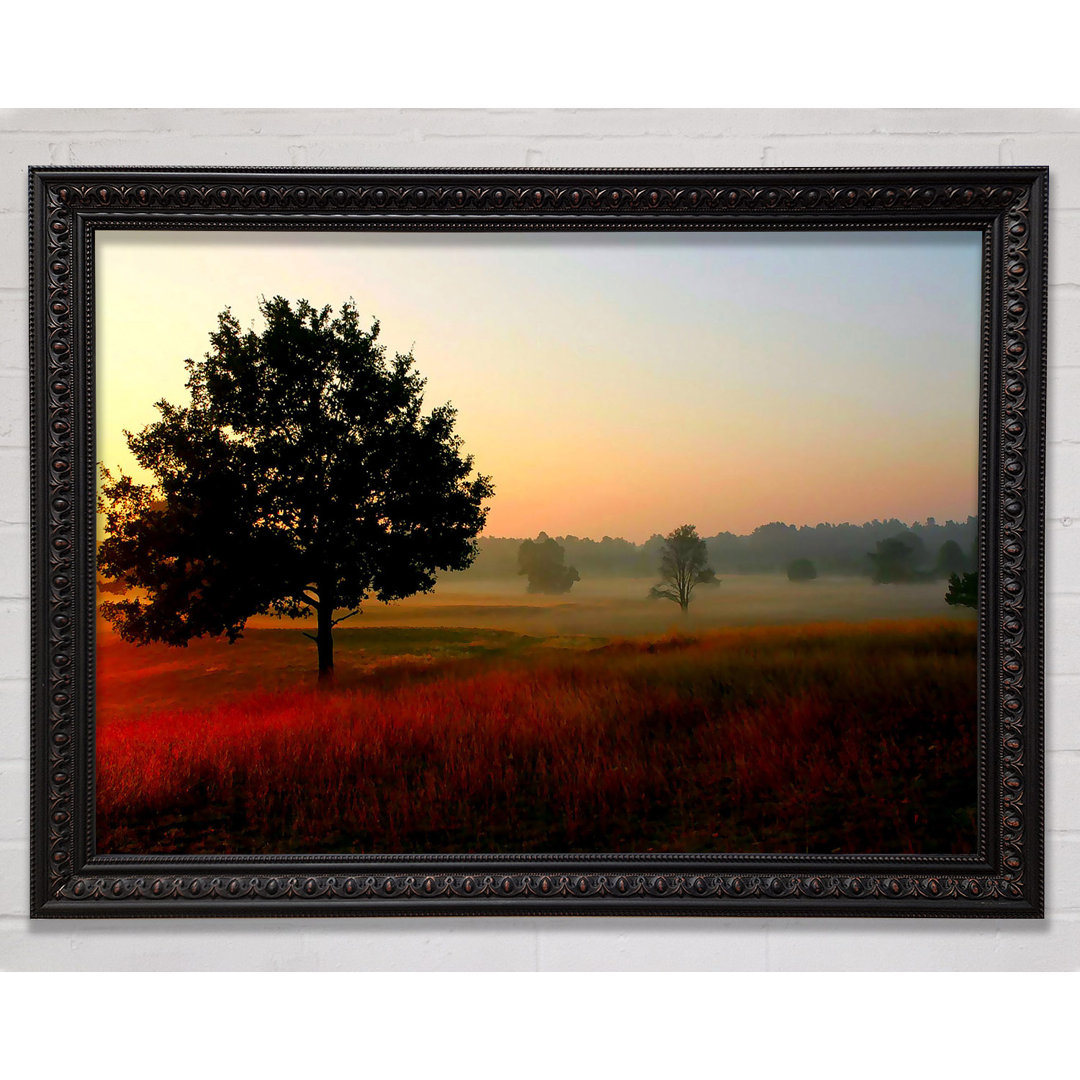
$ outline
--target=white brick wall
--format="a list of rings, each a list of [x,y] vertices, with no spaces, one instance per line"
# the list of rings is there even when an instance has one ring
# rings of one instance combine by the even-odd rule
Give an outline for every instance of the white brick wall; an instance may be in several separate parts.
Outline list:
[[[803,111],[763,110],[184,111],[0,110],[0,573],[0,968],[9,969],[627,969],[1080,969],[1080,344],[1080,110],[816,110]],[[27,908],[28,647],[26,333],[26,166],[46,164],[214,165],[553,166],[810,166],[1046,164],[1051,167],[1052,224],[1048,492],[1048,918],[1042,923],[1001,921],[552,919],[83,921],[28,923]]]

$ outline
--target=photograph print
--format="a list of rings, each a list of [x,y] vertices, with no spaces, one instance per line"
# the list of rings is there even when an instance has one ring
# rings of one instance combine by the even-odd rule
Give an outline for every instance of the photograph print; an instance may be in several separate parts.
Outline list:
[[[97,853],[107,855],[710,853],[972,855],[977,851],[979,419],[982,234],[978,229],[303,232],[100,228],[95,239],[94,387],[97,490],[94,733]]]

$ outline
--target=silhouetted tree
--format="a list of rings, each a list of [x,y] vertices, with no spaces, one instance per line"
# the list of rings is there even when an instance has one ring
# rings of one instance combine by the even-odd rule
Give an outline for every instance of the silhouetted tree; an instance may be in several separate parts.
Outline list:
[[[977,572],[959,574],[953,573],[949,579],[949,587],[945,597],[945,603],[956,606],[964,606],[977,609],[978,603],[978,576]]]
[[[686,614],[694,588],[699,584],[720,584],[709,564],[705,542],[697,533],[695,526],[687,524],[679,527],[665,537],[659,570],[663,583],[652,587],[649,594],[650,598],[663,598],[679,604],[681,611]]]
[[[520,546],[518,553],[518,574],[528,576],[527,592],[534,593],[559,594],[569,592],[573,584],[581,578],[575,567],[565,565],[565,549],[545,533],[541,532],[535,541],[527,539]]]
[[[934,576],[938,578],[948,578],[953,575],[963,573],[968,565],[962,550],[956,540],[946,540],[939,549],[935,565]]]
[[[127,590],[125,584],[121,581],[105,579],[98,577],[96,585],[98,595],[123,595]]]
[[[811,560],[804,558],[799,558],[794,560],[788,565],[787,574],[789,581],[796,582],[806,581],[816,579],[817,575],[816,568]]]
[[[314,611],[320,680],[333,676],[333,626],[357,612],[369,595],[386,602],[432,588],[437,569],[463,569],[471,563],[493,489],[488,477],[477,475],[454,430],[455,411],[447,404],[422,413],[424,383],[410,354],[389,357],[378,340],[379,322],[364,331],[351,300],[338,312],[276,297],[259,302],[266,328],[243,332],[228,308],[220,316],[205,359],[186,362],[190,405],[157,402],[160,419],[126,438],[137,462],[155,478],[147,485],[104,469],[99,509],[106,517],[105,537],[97,555],[101,573],[143,593],[143,598],[103,602],[100,610],[126,641],[180,645],[204,635],[240,636],[248,617],[268,613],[295,618]]]
[[[911,532],[896,535],[877,542],[875,552],[868,554],[874,568],[873,580],[878,583],[910,582],[917,577],[916,566],[922,555],[922,544]]]

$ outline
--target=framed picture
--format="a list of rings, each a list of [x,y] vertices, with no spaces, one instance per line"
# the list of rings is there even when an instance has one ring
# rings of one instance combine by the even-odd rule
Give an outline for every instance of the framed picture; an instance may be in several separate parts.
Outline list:
[[[31,172],[33,638],[32,913],[47,916],[539,914],[1042,916],[1042,601],[1047,169],[1013,167],[855,170],[501,170],[37,169]]]

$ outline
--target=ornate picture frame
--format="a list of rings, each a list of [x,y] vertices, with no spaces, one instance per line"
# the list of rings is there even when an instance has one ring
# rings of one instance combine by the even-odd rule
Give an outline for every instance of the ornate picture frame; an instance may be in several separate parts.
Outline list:
[[[49,167],[30,170],[32,639],[31,912],[34,917],[509,914],[1041,917],[1043,912],[1043,570],[1048,169],[1042,167],[710,170],[691,169],[463,170]],[[95,840],[95,489],[94,433],[95,237],[101,229],[225,230],[626,230],[667,230],[975,230],[982,236],[979,515],[978,849],[974,855],[817,854],[373,855],[98,855]]]

